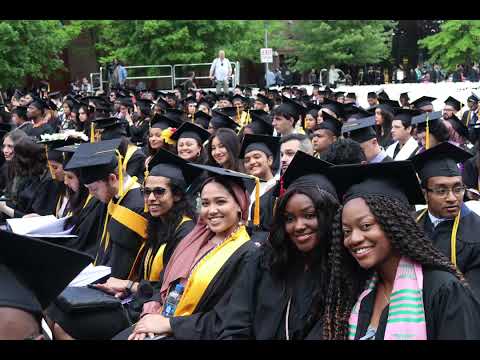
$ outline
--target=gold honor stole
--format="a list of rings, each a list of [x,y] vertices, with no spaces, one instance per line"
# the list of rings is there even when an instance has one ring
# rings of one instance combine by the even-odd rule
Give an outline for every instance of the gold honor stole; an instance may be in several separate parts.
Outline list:
[[[104,251],[106,251],[109,245],[110,239],[110,234],[107,229],[111,217],[126,227],[136,233],[144,239],[147,237],[147,220],[143,217],[135,212],[121,205],[115,203],[111,200],[108,205],[107,210],[107,214],[105,219],[103,232],[100,247],[103,244]],[[119,199],[118,203],[121,203],[130,190],[140,187],[140,185],[136,182],[137,178],[136,177],[132,177],[123,196]],[[94,264],[96,267],[96,262],[98,257],[98,251]]]
[[[160,274],[164,267],[163,260],[163,256],[166,244],[162,244],[158,250],[152,262],[152,250],[153,249],[149,248],[144,261],[144,268],[143,279],[151,281],[160,281]],[[146,242],[143,242],[138,252],[127,280],[134,280],[136,271],[143,254],[144,249]],[[189,218],[191,217],[183,216],[179,224],[176,226],[176,232],[182,224],[193,219]]]
[[[138,147],[132,144],[129,144],[126,152],[123,164],[123,171],[126,172],[128,163],[131,158],[136,150],[138,149]]]
[[[245,226],[242,226],[220,245],[207,254],[198,264],[191,273],[186,285],[184,292],[177,306],[174,316],[187,316],[192,314],[207,288],[212,280],[236,250],[240,248],[245,243],[251,239],[246,230]]]

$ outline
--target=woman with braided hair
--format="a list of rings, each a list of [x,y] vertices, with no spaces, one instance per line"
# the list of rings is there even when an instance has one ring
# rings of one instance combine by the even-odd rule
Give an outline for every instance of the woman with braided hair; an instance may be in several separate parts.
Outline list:
[[[408,161],[378,164],[338,166],[332,170],[337,189],[343,196],[343,206],[338,210],[332,226],[332,244],[329,255],[331,262],[330,282],[326,296],[323,323],[317,326],[323,328],[323,339],[390,340],[480,339],[480,305],[462,275],[440,251],[436,250],[416,223],[409,211],[408,203],[415,204],[424,202],[412,164]]]

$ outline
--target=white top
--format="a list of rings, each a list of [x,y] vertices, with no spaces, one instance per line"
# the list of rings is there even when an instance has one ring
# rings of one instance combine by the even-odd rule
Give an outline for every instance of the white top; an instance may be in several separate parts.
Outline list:
[[[226,58],[222,59],[218,58],[216,58],[213,62],[210,69],[210,75],[214,76],[216,80],[221,81],[228,80],[228,76],[232,73],[232,67],[230,61]]]
[[[274,176],[273,178],[266,182],[260,182],[260,198],[268,191],[274,186],[276,185],[276,180],[277,180]],[[250,203],[248,213],[248,219],[250,222],[251,218],[250,216],[252,207],[255,201],[255,196],[256,190],[255,192],[256,187],[255,187],[250,195]]]
[[[409,139],[400,150],[395,157],[394,154],[395,149],[399,142],[397,141],[388,147],[385,153],[396,161],[405,160],[409,159],[412,155],[414,155],[419,146],[417,141],[412,137],[409,138]]]

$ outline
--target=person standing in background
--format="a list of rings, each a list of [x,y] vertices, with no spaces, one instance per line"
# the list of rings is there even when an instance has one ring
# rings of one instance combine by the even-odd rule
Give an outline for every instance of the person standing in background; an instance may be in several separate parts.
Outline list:
[[[229,91],[229,80],[232,75],[232,67],[230,62],[225,56],[225,52],[221,49],[218,54],[218,58],[215,59],[212,64],[210,69],[209,76],[211,80],[215,80],[216,88],[216,93],[220,94],[223,87],[223,93],[227,94]]]

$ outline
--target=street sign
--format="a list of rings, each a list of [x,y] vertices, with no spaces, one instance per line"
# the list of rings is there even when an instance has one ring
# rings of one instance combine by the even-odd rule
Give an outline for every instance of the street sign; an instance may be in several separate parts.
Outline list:
[[[262,48],[261,47],[260,52],[261,63],[273,63],[273,53],[272,48]]]

